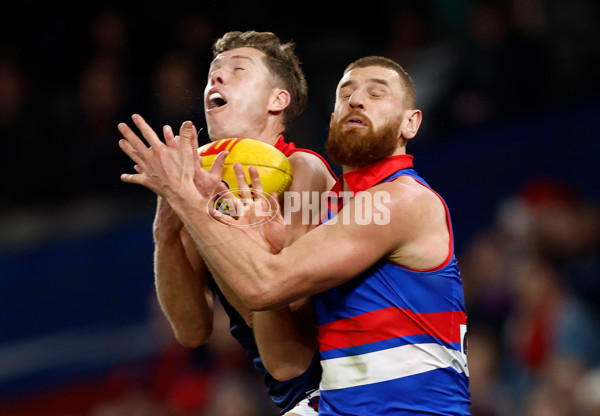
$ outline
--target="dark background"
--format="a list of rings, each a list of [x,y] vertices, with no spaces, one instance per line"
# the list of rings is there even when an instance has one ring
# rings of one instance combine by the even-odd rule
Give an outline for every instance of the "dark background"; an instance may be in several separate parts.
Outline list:
[[[69,3],[42,5],[22,1],[0,16],[0,178],[0,403],[9,414],[120,414],[136,409],[141,414],[229,414],[226,405],[234,402],[246,414],[273,414],[259,380],[223,332],[213,344],[190,351],[175,345],[156,304],[153,289],[151,225],[156,198],[147,189],[119,182],[120,173],[132,171],[131,163],[118,147],[117,124],[138,112],[158,131],[164,123],[177,128],[186,118],[203,127],[202,95],[213,42],[227,30],[274,31],[282,40],[294,42],[309,84],[309,107],[285,137],[322,154],[336,85],[346,65],[362,55],[385,55],[398,61],[413,76],[424,120],[418,136],[408,144],[418,171],[446,199],[452,215],[457,255],[462,263],[469,317],[493,357],[484,363],[472,357],[473,415],[534,414],[539,397],[569,397],[561,401],[581,404],[570,391],[551,389],[546,369],[560,353],[552,334],[563,333],[538,323],[540,316],[551,317],[558,328],[557,305],[521,314],[523,287],[514,283],[523,263],[542,261],[561,290],[593,323],[580,329],[593,339],[600,289],[598,269],[598,167],[600,98],[600,42],[598,2],[590,0],[438,1],[373,1],[359,4],[170,2],[152,6],[141,2],[92,5]],[[597,366],[593,356],[572,353],[582,371],[571,376],[579,382]],[[564,327],[575,345],[586,343],[568,322]],[[511,339],[525,327],[530,350]],[[534,292],[533,299],[556,297],[548,292]],[[512,391],[526,379],[529,388]],[[518,360],[519,352],[530,358]]]

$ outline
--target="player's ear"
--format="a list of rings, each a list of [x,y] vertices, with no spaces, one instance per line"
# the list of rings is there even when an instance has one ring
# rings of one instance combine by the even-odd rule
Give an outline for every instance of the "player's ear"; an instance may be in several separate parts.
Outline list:
[[[402,128],[402,136],[406,139],[412,139],[417,133],[421,123],[422,119],[422,114],[420,110],[416,109],[406,110],[404,113],[404,118]]]
[[[271,101],[270,110],[274,112],[280,112],[284,110],[284,109],[288,107],[291,101],[291,95],[287,90],[283,89],[275,89]]]
[[[330,129],[333,123],[334,117],[334,113],[331,113],[330,117],[330,121],[329,125]]]

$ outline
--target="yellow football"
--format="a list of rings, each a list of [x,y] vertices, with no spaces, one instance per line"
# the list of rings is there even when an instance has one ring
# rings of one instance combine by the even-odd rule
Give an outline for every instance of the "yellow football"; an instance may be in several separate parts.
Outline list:
[[[222,179],[235,195],[239,197],[237,190],[238,186],[233,166],[234,163],[240,163],[243,167],[247,183],[251,186],[248,170],[249,166],[255,166],[259,174],[264,193],[270,194],[274,192],[280,195],[288,189],[293,179],[292,167],[288,159],[283,153],[273,146],[255,139],[245,138],[229,138],[220,140],[204,145],[198,149],[198,154],[202,156],[201,165],[205,170],[209,170],[216,156],[225,149],[229,151],[224,164]]]

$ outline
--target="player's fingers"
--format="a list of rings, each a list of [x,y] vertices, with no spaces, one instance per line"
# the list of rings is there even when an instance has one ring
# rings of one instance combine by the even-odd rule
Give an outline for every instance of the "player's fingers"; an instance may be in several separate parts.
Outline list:
[[[127,139],[121,139],[118,143],[120,147],[127,156],[135,163],[141,165],[143,164],[143,159],[141,155],[142,150],[138,151],[134,145],[135,141],[133,142]],[[143,144],[142,145],[142,149],[147,149]]]
[[[130,148],[140,154],[148,150],[146,145],[129,126],[125,123],[118,123],[118,129],[123,137],[122,142],[126,142],[129,146],[126,148]],[[124,151],[123,144],[120,140],[119,144]]]
[[[224,190],[219,192],[212,207],[221,213],[237,218],[240,214],[241,216],[244,209],[244,205],[239,198],[232,193],[230,189],[226,188]]]
[[[198,157],[194,157],[194,162],[193,160],[194,168],[194,181],[196,184],[201,180],[203,173],[205,176],[206,172],[202,167],[201,163],[202,157],[200,156],[196,156]]]
[[[232,225],[236,224],[236,220],[231,216],[218,210],[214,208],[210,207],[208,212],[211,217],[217,221],[227,225]]]
[[[139,129],[143,136],[151,147],[158,148],[164,145],[160,140],[158,136],[154,131],[147,123],[143,118],[143,117],[138,114],[132,115],[132,119],[134,123]]]
[[[120,178],[123,182],[137,184],[143,185],[143,179],[142,174],[131,174],[123,173],[125,174],[121,174]]]
[[[244,203],[248,203],[252,202],[252,194],[248,185],[246,177],[243,168],[241,164],[236,162],[233,166],[234,172],[236,177],[237,185],[239,192],[241,198]]]
[[[165,139],[165,143],[170,147],[174,147],[177,145],[178,141],[178,137],[173,135],[175,134],[174,133],[172,129],[169,125],[165,125],[164,127],[163,125],[163,135]]]
[[[198,147],[197,131],[195,125],[191,121],[187,120],[182,123],[179,134],[182,140],[184,141],[184,145],[190,145],[195,149],[199,148]]]
[[[244,203],[229,190],[222,195],[223,202],[225,202],[229,205],[222,205],[226,209],[221,209],[221,212],[227,211],[228,214],[236,217],[243,214],[244,208]]]
[[[256,167],[254,166],[250,166],[248,170],[249,170],[249,175],[251,180],[252,188],[253,193],[257,193],[260,197],[264,193],[262,185],[258,171]]]
[[[221,151],[215,158],[210,168],[209,172],[212,173],[217,174],[220,178],[222,175],[223,169],[225,161],[226,158],[229,153],[228,151]],[[199,158],[200,160],[201,162],[201,158]]]
[[[191,146],[196,152],[199,147],[198,135],[198,131],[195,125],[192,124],[193,130],[193,134],[191,140]]]

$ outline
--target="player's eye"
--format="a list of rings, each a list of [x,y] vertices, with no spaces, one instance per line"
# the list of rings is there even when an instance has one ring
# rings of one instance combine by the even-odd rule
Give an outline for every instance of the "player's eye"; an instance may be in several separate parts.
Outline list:
[[[346,100],[350,98],[352,94],[352,91],[347,90],[343,90],[341,91],[340,91],[338,96],[340,100]]]
[[[385,90],[381,89],[373,89],[369,91],[369,93],[370,95],[375,98],[379,98],[385,96],[386,92]]]

